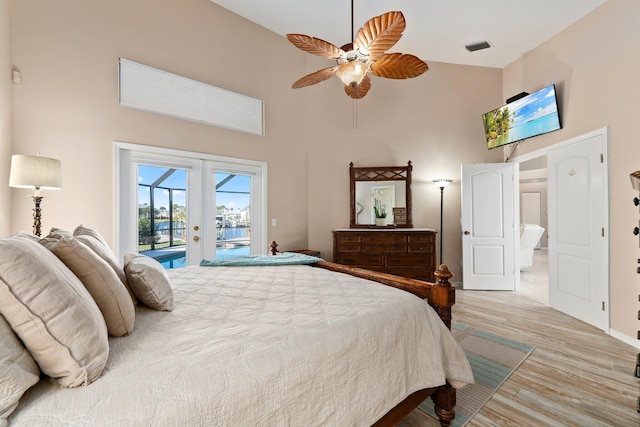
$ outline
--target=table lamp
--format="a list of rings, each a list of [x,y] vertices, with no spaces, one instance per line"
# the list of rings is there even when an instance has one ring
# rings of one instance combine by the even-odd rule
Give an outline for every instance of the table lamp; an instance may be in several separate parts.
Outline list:
[[[40,195],[40,190],[49,189],[62,189],[62,183],[61,161],[50,158],[37,156],[19,155],[13,155],[11,161],[10,179],[9,186],[19,188],[29,188],[34,189],[34,193],[31,197],[33,198],[35,205],[33,216],[34,220],[33,229],[33,233],[38,236],[41,236],[41,209],[40,205],[44,196]]]

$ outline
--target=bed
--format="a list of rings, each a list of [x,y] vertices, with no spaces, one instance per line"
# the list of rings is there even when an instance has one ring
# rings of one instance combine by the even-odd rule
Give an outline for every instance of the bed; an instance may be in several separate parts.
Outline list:
[[[447,425],[454,417],[455,388],[474,381],[468,361],[447,328],[454,299],[446,270],[437,272],[439,282],[435,285],[316,260],[308,265],[191,267],[159,272],[146,258],[134,257],[159,277],[166,279],[171,289],[153,294],[160,306],[153,308],[139,302],[135,310],[135,326],[120,336],[108,336],[108,355],[99,375],[91,374],[91,366],[62,388],[60,378],[43,375],[23,392],[7,419],[10,425],[211,425],[230,426],[393,425],[431,394],[443,425]],[[42,368],[37,351],[29,346],[6,302],[0,302],[0,311]],[[22,245],[40,257],[55,261],[35,246],[43,246],[24,236],[11,239],[11,248]],[[7,295],[13,270],[0,261],[0,299]],[[132,261],[125,258],[125,278],[131,282]],[[73,279],[69,279],[84,302],[91,305]],[[140,298],[139,289],[124,286],[130,293]],[[62,239],[69,244],[76,239],[67,236]],[[436,309],[425,303],[425,297]]]

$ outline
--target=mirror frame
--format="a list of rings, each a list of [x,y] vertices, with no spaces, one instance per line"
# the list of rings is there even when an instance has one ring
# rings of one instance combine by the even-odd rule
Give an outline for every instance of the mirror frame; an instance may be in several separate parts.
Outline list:
[[[350,228],[388,228],[394,226],[385,226],[377,227],[373,224],[356,224],[356,182],[363,181],[405,181],[405,191],[406,223],[398,227],[403,228],[413,228],[412,217],[411,177],[412,169],[412,164],[409,160],[407,166],[358,167],[354,167],[354,162],[350,162]]]

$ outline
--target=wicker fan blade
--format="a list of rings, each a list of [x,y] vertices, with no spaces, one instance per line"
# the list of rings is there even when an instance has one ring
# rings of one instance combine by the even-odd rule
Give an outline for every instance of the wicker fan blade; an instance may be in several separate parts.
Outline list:
[[[345,55],[344,51],[331,43],[321,39],[300,34],[287,34],[286,37],[290,42],[300,49],[309,53],[331,59],[337,59]]]
[[[334,76],[336,72],[338,67],[334,65],[334,67],[325,68],[305,76],[296,81],[292,86],[292,88],[300,88],[316,84],[326,80]]]
[[[347,85],[344,86],[344,89],[347,95],[355,99],[361,99],[367,94],[371,87],[371,81],[368,75],[365,75],[358,85],[353,86]]]
[[[381,56],[389,49],[396,44],[401,37],[406,25],[404,15],[398,11],[392,11],[370,19],[364,25],[358,32],[354,43],[354,47],[364,53],[369,53],[369,59],[376,60]]]
[[[381,77],[395,79],[404,79],[416,77],[422,74],[428,70],[428,65],[417,57],[410,54],[392,53],[394,54],[386,54],[371,65],[370,73],[376,76]]]

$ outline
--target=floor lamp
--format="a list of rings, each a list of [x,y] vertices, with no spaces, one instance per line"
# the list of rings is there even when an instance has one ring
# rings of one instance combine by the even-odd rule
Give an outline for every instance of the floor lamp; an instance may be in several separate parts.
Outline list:
[[[19,188],[27,188],[34,189],[34,193],[31,197],[33,198],[35,206],[33,212],[33,234],[41,237],[41,202],[44,197],[40,194],[40,190],[47,189],[58,189],[62,188],[62,183],[61,162],[55,159],[37,156],[19,155],[13,155],[11,160],[10,181],[9,186]]]
[[[443,200],[444,188],[454,180],[450,179],[444,179],[433,179],[432,182],[437,185],[440,189],[440,242],[439,253],[439,264],[443,264]]]

